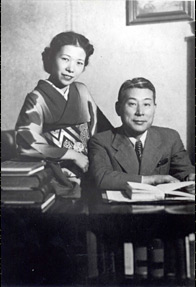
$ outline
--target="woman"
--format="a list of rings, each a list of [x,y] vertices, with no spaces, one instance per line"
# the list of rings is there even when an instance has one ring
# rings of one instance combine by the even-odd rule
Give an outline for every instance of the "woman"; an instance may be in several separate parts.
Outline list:
[[[17,136],[16,136],[19,152],[26,155],[47,159],[53,161],[60,161],[66,163],[72,170],[75,165],[80,172],[86,172],[88,169],[87,146],[87,142],[90,136],[93,135],[96,129],[97,117],[97,108],[88,91],[85,85],[76,81],[83,72],[88,64],[89,58],[93,53],[94,49],[87,38],[80,34],[71,31],[69,32],[63,32],[55,36],[50,43],[50,47],[46,47],[42,55],[43,62],[45,71],[51,76],[46,80],[40,80],[34,90],[27,95],[16,125]]]

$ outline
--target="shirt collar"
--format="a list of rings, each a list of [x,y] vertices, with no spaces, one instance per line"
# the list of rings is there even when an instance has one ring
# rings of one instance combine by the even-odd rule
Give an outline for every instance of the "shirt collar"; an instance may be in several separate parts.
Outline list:
[[[53,84],[53,83],[48,80],[44,80],[48,83],[54,88],[63,96],[65,100],[68,100],[68,96],[70,85],[67,86],[67,89],[63,90],[64,89],[60,89]]]
[[[142,143],[143,149],[144,147],[147,135],[147,131],[145,131],[144,134],[143,133],[140,139],[140,140]],[[135,149],[135,145],[137,141],[137,139],[133,137],[129,137],[129,139],[133,145]]]

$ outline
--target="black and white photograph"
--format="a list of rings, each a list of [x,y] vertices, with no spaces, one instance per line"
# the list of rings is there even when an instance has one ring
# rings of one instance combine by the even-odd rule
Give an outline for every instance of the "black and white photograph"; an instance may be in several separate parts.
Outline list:
[[[148,0],[1,0],[1,7],[1,255],[1,287],[193,287],[195,282],[195,1]]]

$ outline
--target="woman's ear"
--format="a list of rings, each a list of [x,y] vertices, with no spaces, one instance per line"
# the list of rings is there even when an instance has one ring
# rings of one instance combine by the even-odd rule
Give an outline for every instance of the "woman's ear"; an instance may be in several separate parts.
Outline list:
[[[120,102],[117,101],[115,105],[116,112],[119,117],[120,115]]]

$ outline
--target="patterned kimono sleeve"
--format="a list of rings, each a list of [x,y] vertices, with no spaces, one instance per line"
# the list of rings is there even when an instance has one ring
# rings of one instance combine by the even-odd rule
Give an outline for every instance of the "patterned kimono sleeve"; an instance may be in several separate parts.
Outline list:
[[[109,121],[99,108],[90,94],[88,90],[84,84],[80,83],[77,82],[76,85],[80,93],[81,98],[88,103],[87,104],[90,117],[89,124],[89,128],[90,136],[92,136],[99,132],[100,132],[113,128],[113,127]]]
[[[54,159],[59,159],[66,153],[67,149],[63,148],[56,147],[49,144],[43,134],[43,124],[47,117],[51,117],[49,110],[46,105],[42,97],[38,94],[34,93],[30,93],[26,98],[23,106],[19,115],[18,120],[16,124],[16,140],[18,147],[19,153],[34,157]]]
[[[113,128],[112,124],[110,122],[99,108],[94,101],[90,94],[88,96],[88,104],[90,116],[90,132],[91,136],[95,135],[97,133],[105,131]]]

